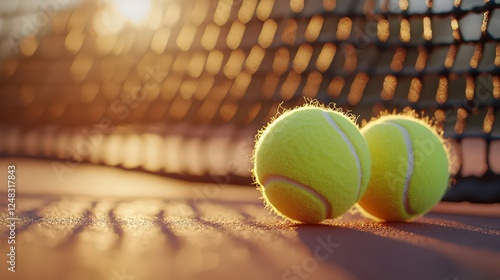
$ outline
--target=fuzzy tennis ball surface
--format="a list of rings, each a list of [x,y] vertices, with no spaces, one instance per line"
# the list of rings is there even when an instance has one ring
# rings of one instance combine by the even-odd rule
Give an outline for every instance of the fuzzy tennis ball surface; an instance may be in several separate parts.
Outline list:
[[[285,112],[273,121],[261,131],[257,138],[254,154],[254,177],[267,206],[272,209],[279,215],[294,221],[309,223],[315,223],[340,216],[352,207],[364,193],[370,176],[370,158],[367,145],[359,130],[351,118],[330,108],[320,108],[310,105]]]
[[[372,175],[365,194],[358,203],[362,212],[368,216],[377,220],[394,221],[403,221],[427,212],[442,199],[449,182],[449,161],[447,152],[441,138],[428,123],[412,116],[394,115],[387,115],[369,123],[361,131],[367,142],[370,151],[372,164]]]

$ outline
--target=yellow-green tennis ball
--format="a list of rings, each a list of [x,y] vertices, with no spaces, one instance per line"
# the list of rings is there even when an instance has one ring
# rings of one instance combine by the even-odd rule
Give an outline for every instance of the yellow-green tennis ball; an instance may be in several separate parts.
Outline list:
[[[441,138],[432,127],[425,122],[411,116],[390,115],[383,116],[363,127],[361,131],[367,142],[370,151],[372,164],[372,175],[366,192],[358,203],[363,213],[370,217],[378,220],[393,221],[403,221],[427,212],[442,199],[449,183],[449,161],[447,152]]]
[[[267,206],[271,208],[279,215],[294,221],[309,223],[315,223],[340,216],[352,207],[364,193],[370,176],[370,159],[367,145],[359,130],[350,117],[331,109],[321,108],[308,105],[284,113],[263,129],[257,139],[254,154],[254,176]]]

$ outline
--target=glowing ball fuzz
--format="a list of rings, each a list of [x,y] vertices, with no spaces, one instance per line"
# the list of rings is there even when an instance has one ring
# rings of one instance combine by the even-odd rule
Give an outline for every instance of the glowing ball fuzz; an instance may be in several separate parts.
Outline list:
[[[365,194],[358,203],[363,213],[370,217],[378,220],[393,221],[403,221],[422,214],[428,211],[441,200],[447,188],[449,181],[449,163],[447,151],[440,136],[426,121],[418,119],[412,116],[396,115],[386,115],[367,124],[361,131],[367,142],[370,151],[372,164],[372,175]]]
[[[365,192],[370,176],[370,158],[367,145],[352,117],[332,109],[308,105],[285,112],[271,122],[268,126],[261,130],[257,138],[254,153],[254,177],[259,189],[263,195],[266,205],[279,215],[294,221],[309,223],[316,223],[328,219],[332,219],[343,214],[353,206]]]

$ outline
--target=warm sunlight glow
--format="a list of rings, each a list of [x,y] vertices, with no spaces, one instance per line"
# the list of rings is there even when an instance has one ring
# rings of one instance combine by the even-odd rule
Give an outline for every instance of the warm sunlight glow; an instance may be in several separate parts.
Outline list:
[[[149,15],[151,8],[151,0],[114,0],[113,3],[114,7],[116,8],[120,15],[135,24],[139,24]]]

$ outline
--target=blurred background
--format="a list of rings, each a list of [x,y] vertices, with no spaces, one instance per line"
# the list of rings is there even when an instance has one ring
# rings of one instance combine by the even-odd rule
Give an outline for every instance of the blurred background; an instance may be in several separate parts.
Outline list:
[[[500,192],[500,0],[361,0],[357,1],[311,0],[21,0],[0,2],[0,179],[7,181],[7,165],[16,164],[17,204],[17,273],[10,273],[1,266],[0,279],[138,280],[143,279],[369,279],[500,279],[499,208]],[[415,112],[432,118],[450,146],[453,180],[444,200],[432,212],[409,223],[388,224],[372,222],[352,211],[340,218],[316,226],[291,224],[267,212],[251,180],[251,156],[256,132],[280,111],[314,100],[357,114],[359,126],[383,111]],[[7,199],[0,198],[0,252],[7,252],[8,221]],[[325,260],[317,260],[316,251],[326,242],[333,246]],[[295,274],[298,267],[306,274]]]
[[[34,2],[24,0],[0,2],[0,156],[5,157],[29,157],[57,161],[54,172],[64,174],[65,168],[83,163],[112,166],[154,173],[191,181],[213,182],[215,176],[227,176],[232,184],[250,185],[250,157],[256,132],[281,108],[291,108],[315,98],[326,104],[331,102],[359,116],[359,124],[385,110],[404,112],[412,109],[434,119],[450,143],[456,182],[444,199],[453,201],[500,202],[500,104],[500,0],[387,1],[221,0],[165,0],[46,0]]]

